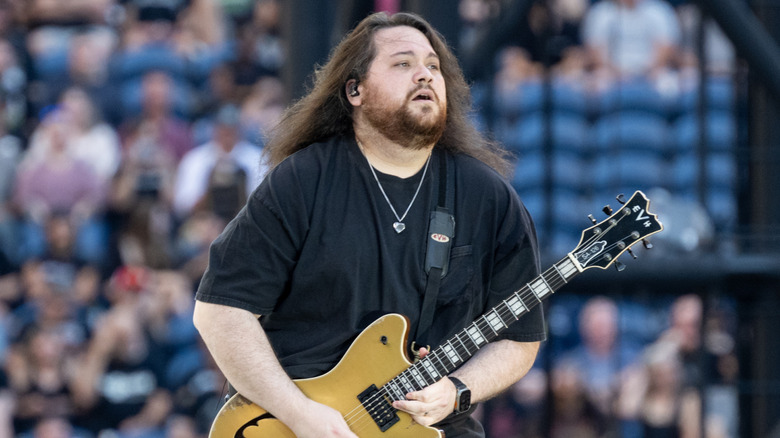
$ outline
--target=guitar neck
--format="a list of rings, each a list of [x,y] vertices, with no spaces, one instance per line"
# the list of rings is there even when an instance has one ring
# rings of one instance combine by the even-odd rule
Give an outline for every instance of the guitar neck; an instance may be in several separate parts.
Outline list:
[[[382,389],[386,397],[393,400],[403,400],[408,392],[419,390],[432,384],[447,375],[474,355],[479,349],[493,340],[510,325],[582,271],[571,257],[567,256],[542,274],[470,324],[423,358],[384,385]]]

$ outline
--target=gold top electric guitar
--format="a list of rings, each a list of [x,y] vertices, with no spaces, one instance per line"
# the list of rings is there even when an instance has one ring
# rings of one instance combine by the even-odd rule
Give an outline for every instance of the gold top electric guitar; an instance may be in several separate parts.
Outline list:
[[[584,270],[597,267],[604,269],[616,262],[617,257],[639,241],[664,229],[656,216],[648,212],[649,200],[638,190],[619,210],[603,221],[583,231],[579,245],[559,262],[517,291],[417,362],[413,363],[407,357],[408,320],[403,315],[391,314],[379,318],[359,334],[335,368],[323,375],[314,378],[295,380],[296,385],[309,397],[341,412],[352,431],[362,438],[444,438],[441,431],[415,423],[409,415],[392,407],[392,401],[403,399],[406,393],[427,387],[450,373],[520,317]],[[294,434],[271,414],[237,393],[223,405],[212,425],[209,438],[295,438]]]

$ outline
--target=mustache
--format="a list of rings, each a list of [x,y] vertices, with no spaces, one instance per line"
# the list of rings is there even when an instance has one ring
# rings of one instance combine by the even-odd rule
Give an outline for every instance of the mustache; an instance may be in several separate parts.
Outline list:
[[[424,90],[430,91],[433,96],[434,96],[436,101],[440,100],[438,95],[434,89],[428,84],[418,83],[407,95],[407,100],[411,100],[419,91]]]

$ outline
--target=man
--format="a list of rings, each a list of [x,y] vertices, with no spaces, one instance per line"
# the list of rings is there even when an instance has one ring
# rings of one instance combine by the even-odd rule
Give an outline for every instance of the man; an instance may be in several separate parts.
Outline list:
[[[174,190],[173,205],[175,211],[180,218],[185,218],[191,215],[193,211],[206,208],[231,219],[246,200],[247,194],[252,192],[262,178],[263,170],[260,165],[262,149],[255,145],[241,138],[240,114],[238,108],[233,105],[225,105],[217,111],[214,121],[214,132],[212,140],[192,149],[185,154],[178,167]],[[224,183],[217,181],[221,174],[226,174]],[[221,186],[229,187],[222,193],[215,189]],[[243,178],[226,178],[233,175],[243,174]]]
[[[537,242],[531,219],[507,181],[488,165],[505,170],[506,162],[468,121],[469,91],[455,59],[437,33],[416,15],[377,13],[366,18],[334,50],[328,63],[318,73],[313,91],[289,109],[266,147],[273,169],[250,198],[247,205],[211,247],[210,264],[198,290],[194,321],[217,363],[238,392],[282,421],[299,437],[356,437],[338,411],[308,399],[291,380],[320,376],[335,366],[357,334],[379,315],[392,312],[406,315],[411,323],[410,340],[420,340],[417,331],[427,279],[424,262],[431,209],[437,204],[442,162],[453,162],[455,230],[447,275],[442,277],[433,317],[424,342],[435,347],[539,274]],[[457,378],[476,401],[483,401],[506,389],[530,369],[544,334],[541,309],[536,307],[454,372],[419,391],[410,392],[392,406],[409,413],[416,423],[442,428],[448,437],[484,437],[481,426],[466,413],[454,414]]]
[[[677,52],[680,38],[680,31],[678,18],[673,8],[667,2],[658,0],[602,0],[589,9],[583,20],[582,39],[598,69],[605,69],[610,73],[622,78],[633,78],[639,76],[655,77],[669,68]]]

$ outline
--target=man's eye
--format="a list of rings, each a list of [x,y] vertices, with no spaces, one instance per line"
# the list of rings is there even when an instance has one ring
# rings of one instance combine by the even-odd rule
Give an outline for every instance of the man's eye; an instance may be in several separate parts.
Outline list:
[[[430,66],[429,64],[429,69],[434,70],[439,70],[439,66],[435,64],[431,64]]]

